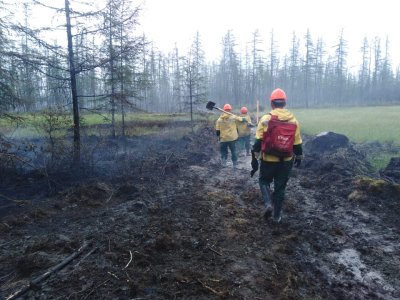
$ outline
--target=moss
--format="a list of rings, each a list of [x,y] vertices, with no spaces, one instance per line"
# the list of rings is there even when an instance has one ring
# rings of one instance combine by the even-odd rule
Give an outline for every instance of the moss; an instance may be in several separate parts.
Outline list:
[[[380,179],[375,179],[367,177],[358,177],[354,182],[355,186],[360,190],[366,192],[371,195],[376,196],[394,196],[399,197],[400,193],[400,184],[393,183]],[[349,196],[350,197],[351,193]]]
[[[362,192],[358,190],[354,190],[347,196],[348,200],[353,201],[358,201],[362,200],[365,196],[365,193]]]

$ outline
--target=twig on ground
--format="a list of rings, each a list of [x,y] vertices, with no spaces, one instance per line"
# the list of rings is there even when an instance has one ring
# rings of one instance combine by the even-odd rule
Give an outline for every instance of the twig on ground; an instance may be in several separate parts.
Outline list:
[[[276,264],[274,263],[273,262],[273,266],[275,270],[276,274],[279,274],[279,272]]]
[[[106,201],[107,204],[112,198],[114,194],[115,190],[112,190],[111,194],[107,200]]]
[[[174,154],[172,151],[168,157],[167,156],[165,162],[162,168],[162,175],[165,175],[165,170],[169,161]]]
[[[87,299],[91,294],[101,286],[105,284],[106,283],[112,279],[108,279],[106,280],[94,288],[83,298],[81,299],[83,300]]]
[[[198,279],[198,282],[205,288],[217,295],[220,296],[224,293],[220,292],[219,292],[212,288],[207,285]]]
[[[132,262],[133,256],[132,252],[129,250],[130,256],[130,260],[129,261],[123,269],[126,269],[130,264]]]
[[[215,250],[209,246],[206,248],[213,252],[219,255],[219,256],[223,256],[221,253]]]
[[[15,299],[21,296],[31,289],[31,287],[36,285],[48,277],[53,273],[61,269],[75,258],[81,254],[88,246],[89,248],[89,243],[85,242],[78,250],[69,256],[61,262],[58,264],[50,268],[48,271],[29,282],[29,285],[26,286],[21,289],[15,293],[7,297],[6,299],[9,300]]]
[[[106,273],[112,276],[118,280],[119,280],[119,277],[111,272],[107,271],[109,272]]]

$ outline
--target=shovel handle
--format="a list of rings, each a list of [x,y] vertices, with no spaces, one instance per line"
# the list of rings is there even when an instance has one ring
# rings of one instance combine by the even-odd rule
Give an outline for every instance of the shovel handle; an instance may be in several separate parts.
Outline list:
[[[225,113],[233,116],[238,116],[230,112],[224,110],[218,107],[214,106],[213,108]],[[248,126],[251,127],[255,127],[255,125],[251,123],[248,123]]]
[[[233,116],[237,116],[236,115],[230,112],[224,110],[218,107],[214,106],[213,108],[225,113]]]

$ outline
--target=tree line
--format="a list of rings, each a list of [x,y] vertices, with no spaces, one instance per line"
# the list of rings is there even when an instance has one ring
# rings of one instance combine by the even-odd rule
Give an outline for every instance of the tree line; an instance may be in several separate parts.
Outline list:
[[[390,45],[388,38],[382,41],[380,37],[365,38],[360,48],[359,70],[352,69],[347,65],[348,45],[343,30],[339,32],[333,54],[327,54],[328,47],[322,38],[313,39],[309,29],[302,38],[293,32],[289,49],[280,51],[272,28],[266,48],[257,29],[251,36],[245,53],[238,52],[234,32],[228,31],[221,39],[221,54],[219,59],[212,62],[206,62],[200,32],[195,33],[190,49],[182,53],[177,47],[169,53],[161,53],[144,35],[138,34],[141,6],[135,6],[132,0],[107,0],[102,8],[93,9],[88,1],[65,0],[62,6],[56,7],[53,1],[39,0],[23,1],[17,8],[2,0],[0,6],[2,13],[0,17],[0,113],[4,116],[13,111],[32,111],[52,107],[62,107],[73,112],[75,120],[75,130],[79,129],[79,112],[89,110],[111,112],[112,135],[115,136],[115,114],[121,114],[123,122],[126,111],[137,110],[165,112],[196,112],[197,105],[211,99],[220,103],[230,102],[234,105],[247,105],[251,107],[258,99],[262,103],[273,88],[280,87],[286,90],[291,100],[291,107],[317,107],[343,105],[380,105],[400,103],[400,68],[392,66],[389,53]],[[40,27],[30,23],[32,12],[38,7],[47,11],[52,24]],[[22,21],[16,22],[13,17],[16,13],[17,9]]]

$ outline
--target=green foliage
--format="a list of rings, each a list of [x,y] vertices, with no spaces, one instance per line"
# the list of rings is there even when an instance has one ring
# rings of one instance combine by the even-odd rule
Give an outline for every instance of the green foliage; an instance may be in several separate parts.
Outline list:
[[[52,139],[56,137],[63,136],[65,135],[67,130],[73,126],[72,120],[72,116],[60,110],[46,110],[38,114],[32,114],[32,118],[28,122],[41,134],[45,134],[48,138]]]

